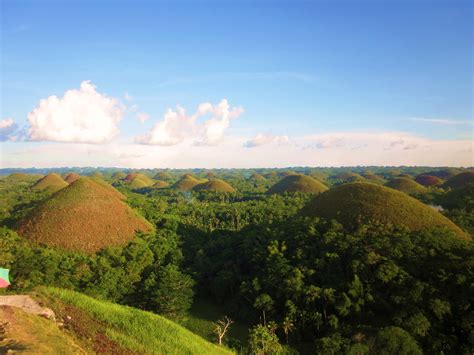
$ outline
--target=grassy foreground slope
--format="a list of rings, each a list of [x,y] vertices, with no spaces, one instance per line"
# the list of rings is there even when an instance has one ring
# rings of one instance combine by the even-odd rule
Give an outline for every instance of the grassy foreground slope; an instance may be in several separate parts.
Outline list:
[[[49,287],[39,289],[40,295],[47,298],[46,303],[58,313],[58,300],[67,306],[76,308],[84,312],[100,324],[104,329],[99,330],[108,338],[123,348],[133,353],[150,354],[232,354],[229,349],[215,345],[175,323],[159,315],[133,308],[95,299],[74,291]]]

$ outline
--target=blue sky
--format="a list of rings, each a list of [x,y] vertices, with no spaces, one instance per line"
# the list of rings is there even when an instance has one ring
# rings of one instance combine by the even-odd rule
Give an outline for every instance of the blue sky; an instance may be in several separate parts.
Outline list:
[[[473,113],[472,25],[473,6],[470,1],[179,1],[17,1],[3,0],[1,24],[1,119],[13,119],[18,129],[29,130],[28,114],[43,100],[52,95],[62,96],[68,90],[79,89],[81,82],[90,80],[100,94],[117,99],[126,107],[117,125],[121,133],[99,144],[130,144],[129,149],[143,150],[135,137],[144,135],[160,121],[167,109],[180,105],[191,114],[201,102],[209,102],[216,106],[224,97],[231,106],[242,107],[245,111],[232,121],[219,138],[225,144],[249,141],[262,134],[266,137],[288,137],[282,140],[268,138],[253,148],[271,150],[260,145],[276,144],[281,150],[286,143],[289,156],[284,162],[272,161],[273,165],[305,163],[317,165],[331,163],[320,159],[298,160],[298,148],[307,151],[309,135],[317,140],[330,134],[348,135],[359,134],[397,133],[437,144],[449,142],[454,165],[472,165]],[[36,162],[25,152],[32,147],[54,146],[52,135],[45,134],[34,143],[28,135],[2,144],[2,165],[30,165]],[[147,143],[151,153],[172,155],[184,151],[187,139],[192,146],[192,133],[186,133],[178,144]],[[429,159],[413,160],[412,150],[385,162],[374,156],[374,163],[438,163]],[[344,163],[336,153],[334,163],[357,164],[365,161],[355,156]],[[61,145],[75,151],[82,142],[61,140]],[[150,165],[142,159],[114,164]],[[205,152],[210,155],[221,145],[213,141]],[[142,124],[136,118],[138,111],[151,117]],[[68,159],[53,154],[59,165],[68,164]],[[214,114],[206,113],[195,122],[203,123]],[[85,150],[97,149],[97,142],[87,143]],[[264,151],[256,165],[265,164]],[[458,159],[459,149],[465,151],[462,161]],[[85,166],[101,163],[92,159],[89,165],[84,157]],[[194,164],[191,157],[181,164]],[[203,159],[201,165],[216,165]],[[56,164],[53,159],[39,164]],[[104,155],[104,160],[113,159],[113,155]],[[450,163],[448,154],[441,163]],[[324,154],[318,151],[311,154],[320,157]]]

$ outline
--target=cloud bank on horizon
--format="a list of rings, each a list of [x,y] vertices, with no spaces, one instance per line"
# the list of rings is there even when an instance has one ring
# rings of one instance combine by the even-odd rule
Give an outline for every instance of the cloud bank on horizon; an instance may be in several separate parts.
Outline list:
[[[78,89],[67,90],[62,97],[53,95],[41,100],[27,116],[28,126],[20,130],[14,119],[10,117],[0,120],[0,138],[5,144],[2,154],[1,167],[97,166],[120,166],[138,168],[168,167],[173,168],[202,167],[256,167],[370,165],[430,165],[473,166],[473,139],[457,140],[436,140],[408,132],[386,131],[370,131],[314,132],[301,136],[275,135],[264,131],[250,137],[227,133],[233,121],[243,115],[244,107],[232,106],[225,98],[216,104],[206,102],[200,103],[192,114],[178,104],[175,109],[168,109],[160,119],[155,119],[145,112],[138,112],[135,119],[143,123],[151,120],[153,126],[139,135],[127,138],[120,134],[120,123],[126,119],[127,110],[134,112],[138,109],[135,104],[128,107],[117,98],[101,93],[91,81],[83,81]],[[461,121],[448,119],[411,118],[428,124],[459,125],[472,125],[472,121]],[[132,97],[126,94],[126,102],[133,101]]]

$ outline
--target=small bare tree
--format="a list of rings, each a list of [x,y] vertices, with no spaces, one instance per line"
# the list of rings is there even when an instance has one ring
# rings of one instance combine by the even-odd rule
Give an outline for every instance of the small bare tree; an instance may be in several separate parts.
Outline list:
[[[228,331],[231,324],[234,323],[229,317],[225,316],[224,317],[218,320],[215,324],[214,333],[216,334],[218,343],[220,345],[222,345],[222,341],[225,335]]]

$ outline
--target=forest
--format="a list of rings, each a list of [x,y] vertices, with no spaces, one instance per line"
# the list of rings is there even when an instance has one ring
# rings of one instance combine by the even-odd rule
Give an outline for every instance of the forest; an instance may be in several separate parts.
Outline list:
[[[474,349],[473,321],[474,253],[472,238],[474,231],[474,171],[468,169],[360,167],[315,169],[305,168],[254,170],[245,169],[120,171],[116,169],[72,169],[16,172],[4,171],[0,183],[0,267],[11,270],[12,285],[1,293],[29,292],[43,285],[78,291],[94,298],[150,311],[168,318],[210,341],[244,354],[471,354]],[[40,229],[41,216],[35,216],[36,211],[51,213],[45,208],[56,203],[53,212],[63,208],[74,217],[75,203],[65,192],[80,184],[75,181],[67,182],[72,171],[79,179],[90,179],[119,191],[121,202],[148,224],[131,239],[96,250],[75,250],[64,243],[71,236],[63,229]],[[66,181],[65,187],[35,188],[42,174],[55,174]],[[65,233],[50,243],[37,237],[25,238],[31,229],[43,235]],[[179,188],[194,179],[201,188]],[[357,196],[357,188],[368,198],[365,206]],[[94,228],[90,220],[82,220],[82,229]],[[314,181],[325,188],[320,191],[312,190]],[[226,324],[231,331],[220,334]]]

